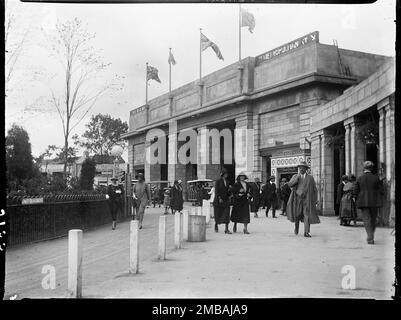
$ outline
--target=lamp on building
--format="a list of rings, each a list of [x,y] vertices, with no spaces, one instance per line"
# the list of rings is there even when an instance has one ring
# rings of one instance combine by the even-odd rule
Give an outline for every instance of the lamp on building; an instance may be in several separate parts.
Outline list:
[[[123,153],[123,149],[121,146],[117,145],[114,145],[111,151],[111,155],[115,157],[113,163],[114,163],[113,172],[113,177],[117,177],[118,166],[117,168],[118,159],[122,154]]]

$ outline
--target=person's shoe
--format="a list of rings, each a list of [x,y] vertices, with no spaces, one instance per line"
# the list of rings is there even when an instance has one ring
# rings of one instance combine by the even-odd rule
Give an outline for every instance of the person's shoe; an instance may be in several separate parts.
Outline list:
[[[216,223],[215,228],[215,232],[218,232],[218,225]]]
[[[234,225],[233,230],[233,232],[237,232],[237,227],[238,226]]]
[[[225,230],[225,234],[232,234],[229,230]]]
[[[142,229],[142,225],[138,228],[141,229]]]
[[[246,230],[244,230],[243,233],[246,234],[251,234]]]
[[[255,218],[258,218],[258,214],[256,212],[254,215]]]
[[[310,238],[311,237],[310,233],[304,233],[304,237],[309,237]]]
[[[374,245],[374,240],[367,240],[367,243],[373,245]]]
[[[299,231],[299,226],[296,225],[294,230],[294,234],[297,235],[298,235]]]
[[[278,218],[275,216],[273,216],[273,218]]]

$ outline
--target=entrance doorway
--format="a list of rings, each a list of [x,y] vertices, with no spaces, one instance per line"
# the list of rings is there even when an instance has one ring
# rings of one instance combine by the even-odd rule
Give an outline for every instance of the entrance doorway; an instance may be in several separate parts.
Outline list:
[[[376,145],[377,144],[373,144],[369,143],[370,144],[366,144],[366,149],[365,160],[367,160],[372,161],[375,165],[372,171],[372,173],[376,174],[379,163],[378,158],[378,149]]]

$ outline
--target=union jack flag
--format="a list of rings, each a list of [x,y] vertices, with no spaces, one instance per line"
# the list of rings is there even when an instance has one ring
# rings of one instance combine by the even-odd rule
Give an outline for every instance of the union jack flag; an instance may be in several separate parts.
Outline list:
[[[150,80],[154,80],[160,83],[162,83],[161,82],[158,76],[158,69],[154,67],[148,65],[147,68],[147,81]]]

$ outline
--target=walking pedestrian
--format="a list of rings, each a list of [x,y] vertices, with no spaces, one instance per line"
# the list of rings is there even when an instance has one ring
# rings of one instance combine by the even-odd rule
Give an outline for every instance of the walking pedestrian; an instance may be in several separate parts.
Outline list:
[[[169,187],[165,189],[164,194],[164,198],[163,203],[165,211],[164,214],[167,215],[169,210],[171,209],[172,212],[171,205],[171,187],[170,189]]]
[[[269,180],[264,187],[265,188],[264,192],[266,207],[266,217],[268,217],[268,213],[270,209],[271,207],[272,209],[272,218],[276,218],[275,212],[276,212],[277,197],[277,193],[276,184],[274,183],[275,179],[275,177],[274,176],[270,176]]]
[[[115,177],[111,178],[111,179],[112,185],[111,183],[108,187],[108,194],[107,192],[109,206],[112,219],[112,230],[115,230],[116,226],[117,214],[118,210],[122,210],[122,203],[124,191],[123,187],[118,184],[118,179]]]
[[[352,175],[351,174],[350,178],[346,177],[347,178],[342,181],[347,181],[343,187],[341,193],[342,191],[342,196],[341,201],[339,207],[339,211],[340,225],[349,226],[351,220],[355,220],[355,216],[354,199],[353,200],[354,196],[355,179],[354,181],[350,180],[356,177]]]
[[[237,232],[237,223],[241,223],[244,224],[244,231],[243,229],[244,234],[249,234],[247,226],[250,222],[250,213],[249,202],[252,196],[251,193],[251,186],[244,180],[248,179],[246,175],[242,172],[237,176],[236,183],[232,186],[233,200],[233,206],[231,216],[231,221],[234,222],[233,232]]]
[[[281,214],[285,216],[286,215],[286,210],[289,197],[291,193],[291,189],[288,185],[287,179],[286,178],[282,178],[282,180],[280,188],[280,199],[282,200],[283,204],[282,208],[282,212]]]
[[[357,210],[360,210],[363,219],[364,225],[367,235],[367,244],[374,244],[374,234],[376,227],[376,221],[378,210],[378,208],[382,207],[384,191],[384,187],[383,183],[384,177],[381,172],[380,177],[372,173],[374,167],[374,163],[370,161],[365,161],[363,165],[364,170],[363,175],[358,178],[355,184],[354,194],[356,197],[356,204]]]
[[[173,187],[171,189],[171,207],[174,214],[176,211],[181,212],[183,209],[183,189],[181,183],[183,182],[180,180],[175,180],[174,183]]]
[[[347,175],[343,175],[341,179],[341,181],[337,186],[337,190],[335,208],[335,214],[336,216],[340,216],[340,205],[342,200],[343,194],[343,190],[345,185],[348,181],[348,177]],[[340,224],[342,224],[341,222]]]
[[[220,179],[216,181],[215,186],[213,205],[214,207],[215,232],[218,232],[218,224],[225,224],[225,234],[231,234],[228,227],[230,220],[230,188],[228,180],[228,171],[224,168],[223,168],[220,175]]]
[[[293,175],[288,184],[292,189],[287,206],[287,219],[295,223],[295,228],[294,233],[297,235],[299,231],[299,223],[300,221],[304,223],[304,237],[311,237],[310,232],[310,224],[314,224],[321,223],[316,211],[317,197],[317,188],[313,177],[306,172],[309,167],[305,161],[301,161],[298,166],[299,170],[298,174]]]
[[[261,190],[261,186],[260,181],[258,177],[255,177],[254,182],[249,184],[251,185],[251,192],[252,196],[251,203],[251,212],[254,213],[254,217],[257,218],[258,218],[258,213],[260,206],[261,199],[261,195],[262,191]]]
[[[139,229],[142,229],[142,225],[144,216],[145,208],[151,200],[149,186],[145,183],[145,179],[143,174],[142,173],[138,173],[135,178],[136,179],[138,180],[135,185],[133,189],[133,196],[134,206],[136,210],[136,214],[137,218],[139,221]]]

